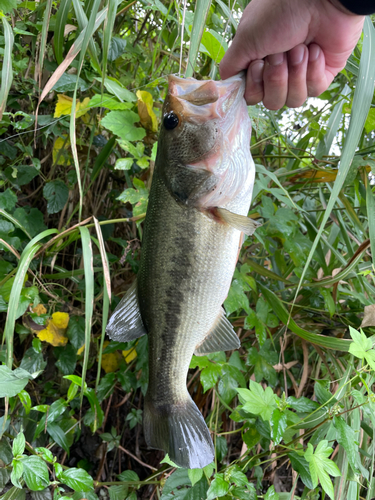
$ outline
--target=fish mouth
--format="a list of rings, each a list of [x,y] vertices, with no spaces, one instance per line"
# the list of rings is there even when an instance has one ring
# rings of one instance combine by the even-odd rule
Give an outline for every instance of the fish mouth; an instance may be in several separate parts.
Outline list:
[[[215,119],[224,120],[231,110],[235,112],[238,104],[242,102],[245,90],[245,75],[242,71],[241,73],[223,81],[204,80],[198,81],[192,78],[180,78],[174,75],[169,75],[168,86],[168,94],[166,99],[164,112],[175,111],[182,117],[195,122],[200,123],[208,119]]]

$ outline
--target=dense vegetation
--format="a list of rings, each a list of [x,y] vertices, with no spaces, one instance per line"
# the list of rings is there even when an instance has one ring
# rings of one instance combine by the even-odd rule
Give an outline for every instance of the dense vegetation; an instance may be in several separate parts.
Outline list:
[[[2,69],[0,95],[0,305],[4,335],[0,353],[0,491],[1,500],[96,499],[228,500],[367,499],[374,498],[375,352],[375,272],[371,258],[375,253],[375,123],[374,76],[375,30],[368,18],[363,36],[348,63],[327,92],[295,111],[269,112],[259,105],[248,109],[254,123],[251,150],[258,170],[250,216],[264,222],[252,237],[245,240],[225,308],[243,343],[240,351],[193,358],[187,386],[212,432],[216,450],[215,462],[202,470],[175,469],[162,452],[146,448],[142,428],[142,407],[148,381],[147,337],[124,345],[105,339],[107,317],[134,279],[139,266],[143,224],[157,144],[157,133],[167,74],[180,72],[200,78],[217,77],[217,68],[247,0],[224,1],[170,2],[163,0],[106,1],[94,0],[26,1],[0,0]]]

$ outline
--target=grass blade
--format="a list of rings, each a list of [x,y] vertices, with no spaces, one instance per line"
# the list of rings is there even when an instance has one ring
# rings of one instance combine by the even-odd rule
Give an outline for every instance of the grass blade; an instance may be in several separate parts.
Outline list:
[[[294,303],[297,297],[306,273],[323,232],[325,225],[338,198],[351,165],[371,104],[374,92],[375,66],[372,62],[375,56],[375,30],[369,18],[366,18],[364,28],[364,41],[360,63],[358,80],[353,99],[352,114],[346,140],[344,146],[339,169],[322,222],[309,254],[301,276],[300,281],[295,294]]]
[[[93,259],[93,255],[90,235],[89,230],[85,227],[80,227],[82,246],[84,267],[85,285],[85,342],[84,357],[82,369],[81,403],[82,405],[82,400],[84,393],[84,386],[88,363],[91,337],[91,329],[93,313],[94,299],[94,282]]]
[[[12,82],[13,78],[12,61],[12,53],[13,49],[14,37],[13,32],[11,27],[4,16],[2,16],[2,20],[4,31],[4,36],[5,44],[3,56],[3,62],[1,76],[0,99],[0,120],[5,109],[8,95]]]
[[[13,361],[13,339],[15,324],[17,308],[19,302],[19,298],[24,284],[24,280],[31,261],[38,250],[41,247],[40,240],[50,235],[59,232],[55,229],[50,229],[43,232],[33,238],[24,249],[21,256],[10,295],[8,310],[3,337],[3,342],[6,341],[7,355],[7,365],[11,370]]]
[[[52,4],[52,0],[48,0],[43,14],[43,23],[42,27],[41,40],[39,50],[39,60],[38,64],[39,82],[39,88],[41,88],[41,83],[43,67],[47,37],[51,13]]]
[[[72,0],[61,0],[59,8],[56,17],[56,26],[54,36],[54,47],[55,57],[58,64],[61,64],[63,60],[64,34],[68,16]]]
[[[339,101],[334,108],[330,117],[327,124],[327,131],[322,140],[319,142],[316,153],[316,158],[320,159],[324,156],[329,155],[330,150],[334,139],[335,139],[342,118],[343,112],[343,102]],[[350,88],[346,84],[342,92],[343,100],[350,94]]]
[[[117,0],[108,0],[108,14],[105,21],[103,31],[103,42],[102,65],[102,69],[103,75],[106,75],[108,55],[112,34],[114,23],[116,18],[117,6]],[[102,85],[103,87],[103,80]]]
[[[100,0],[95,0],[93,6],[87,26],[85,28],[85,33],[82,44],[77,74],[77,80],[73,96],[73,98],[70,119],[70,139],[72,152],[77,176],[79,195],[79,220],[81,222],[83,201],[83,192],[81,178],[76,141],[76,128],[75,124],[76,104],[76,98],[78,87],[79,78],[82,68],[85,54],[90,42],[93,42],[92,36],[95,31],[96,16],[100,4]],[[78,10],[81,12],[82,16],[86,17],[80,4]],[[74,5],[77,3],[76,0],[72,0]]]
[[[205,25],[207,16],[211,5],[211,0],[197,0],[195,8],[194,16],[190,40],[190,45],[187,64],[187,68],[185,73],[185,77],[189,77],[193,76],[195,63],[198,54],[199,48]],[[181,36],[183,37],[183,32]]]
[[[374,194],[370,184],[367,180],[366,195],[366,200],[367,210],[369,229],[369,234],[371,251],[373,266],[374,268],[375,262],[375,203]]]
[[[28,237],[31,241],[32,237],[31,236],[23,225],[19,223],[17,219],[16,219],[5,211],[6,210],[0,209],[0,213],[3,217],[7,219],[13,224],[22,230]]]
[[[86,32],[86,27],[80,34],[71,47],[66,57],[63,61],[58,67],[47,82],[39,99],[36,115],[37,115],[40,104],[53,87],[61,77],[66,70],[81,50],[83,42]],[[108,7],[106,7],[97,14],[94,26],[94,31],[96,31],[103,22],[107,14]],[[35,121],[35,128],[37,125],[37,121]]]
[[[267,301],[272,307],[273,311],[280,320],[294,333],[298,336],[311,343],[319,346],[340,351],[348,352],[352,341],[344,339],[340,339],[310,332],[299,327],[295,321],[290,316],[290,315],[278,297],[268,288],[257,282],[257,284],[262,292]]]
[[[84,41],[88,33],[90,33],[88,36],[88,50],[91,57],[91,62],[97,71],[101,74],[101,70],[96,49],[92,35],[93,33],[91,24],[87,17],[79,0],[73,0],[73,6],[76,14],[79,27],[82,31],[87,28]],[[96,13],[98,9],[97,2],[93,2],[92,9],[90,13],[90,20],[94,12]],[[85,53],[86,49],[82,52]],[[85,44],[85,42],[82,43]]]

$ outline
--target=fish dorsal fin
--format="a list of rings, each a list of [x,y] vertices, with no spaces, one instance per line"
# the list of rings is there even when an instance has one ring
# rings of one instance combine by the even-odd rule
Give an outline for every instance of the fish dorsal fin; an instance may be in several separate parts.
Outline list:
[[[218,207],[216,210],[217,215],[225,222],[229,225],[243,232],[248,236],[252,235],[259,225],[259,224],[252,219],[248,217],[231,212],[226,209]]]
[[[109,320],[106,330],[106,332],[111,339],[120,342],[127,342],[148,334],[143,324],[139,307],[137,292],[137,283],[136,279],[125,295],[118,304]]]
[[[221,311],[213,327],[201,343],[196,346],[195,355],[202,356],[212,352],[233,350],[240,348],[240,342],[230,322],[226,317],[223,308]]]

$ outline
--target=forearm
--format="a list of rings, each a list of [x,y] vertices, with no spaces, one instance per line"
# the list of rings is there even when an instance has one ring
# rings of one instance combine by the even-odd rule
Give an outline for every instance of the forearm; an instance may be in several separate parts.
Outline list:
[[[330,0],[333,5],[334,5],[342,11],[358,15],[367,15],[375,13],[375,4],[374,0]]]

